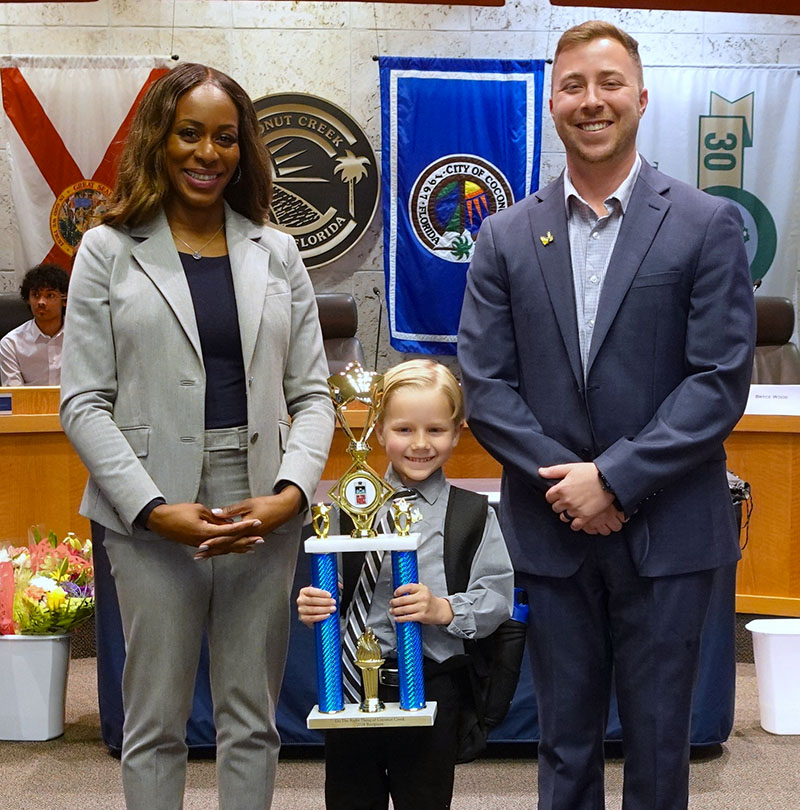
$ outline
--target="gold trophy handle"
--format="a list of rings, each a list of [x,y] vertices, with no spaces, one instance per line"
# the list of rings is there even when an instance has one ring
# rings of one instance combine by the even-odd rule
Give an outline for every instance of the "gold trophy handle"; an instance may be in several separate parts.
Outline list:
[[[392,505],[393,518],[395,530],[398,535],[403,537],[408,536],[412,525],[422,519],[418,509],[410,502],[403,498],[398,498]]]
[[[330,515],[331,507],[323,503],[312,505],[311,509],[312,519],[312,526],[317,537],[321,539],[326,539],[330,528]]]

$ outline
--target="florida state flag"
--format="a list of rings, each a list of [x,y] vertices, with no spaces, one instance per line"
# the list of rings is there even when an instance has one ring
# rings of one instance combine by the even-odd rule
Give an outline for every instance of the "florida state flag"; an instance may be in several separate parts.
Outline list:
[[[70,269],[72,256],[84,232],[101,213],[113,189],[117,161],[136,106],[148,85],[168,70],[168,60],[150,57],[26,57],[4,58],[0,64],[13,211],[17,232],[14,249],[15,268],[20,272],[46,260]]]

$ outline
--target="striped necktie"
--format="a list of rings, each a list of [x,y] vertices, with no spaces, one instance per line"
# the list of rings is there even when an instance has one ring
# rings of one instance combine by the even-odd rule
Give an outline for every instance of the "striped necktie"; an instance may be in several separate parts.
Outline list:
[[[360,704],[362,699],[362,683],[360,671],[355,664],[358,639],[365,629],[368,613],[385,552],[381,550],[371,550],[366,553],[352,597],[345,614],[345,626],[342,642],[342,664],[343,686],[346,702]],[[381,533],[388,534],[393,532],[393,521],[388,510],[379,523]],[[411,490],[401,490],[395,494],[394,499],[402,497],[413,500],[418,492]]]

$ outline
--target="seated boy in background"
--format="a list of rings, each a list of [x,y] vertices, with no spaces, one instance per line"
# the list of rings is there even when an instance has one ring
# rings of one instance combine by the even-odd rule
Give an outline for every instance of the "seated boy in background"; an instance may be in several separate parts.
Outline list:
[[[0,342],[0,384],[7,386],[35,385],[43,386],[60,384],[64,313],[66,302],[69,276],[62,268],[51,264],[42,264],[31,269],[24,276],[20,292],[22,298],[30,307],[33,318],[8,333]]]
[[[464,641],[486,637],[510,616],[513,597],[513,568],[494,512],[489,508],[482,529],[482,536],[473,559],[466,591],[448,594],[444,561],[445,518],[452,490],[442,470],[459,440],[463,418],[461,387],[446,366],[423,359],[403,362],[384,374],[384,397],[375,432],[391,464],[385,478],[395,489],[414,489],[414,504],[423,518],[412,527],[423,535],[417,554],[420,582],[392,590],[391,554],[384,554],[365,622],[379,639],[384,664],[379,695],[383,701],[398,702],[395,623],[415,621],[422,625],[426,699],[438,702],[434,727],[404,728],[337,729],[326,732],[326,771],[325,794],[327,810],[387,810],[390,794],[395,810],[447,810],[451,804],[458,739],[458,717],[463,695],[464,672],[454,662],[464,662]],[[307,586],[300,591],[297,601],[300,620],[309,627],[336,611],[336,602],[328,592]]]

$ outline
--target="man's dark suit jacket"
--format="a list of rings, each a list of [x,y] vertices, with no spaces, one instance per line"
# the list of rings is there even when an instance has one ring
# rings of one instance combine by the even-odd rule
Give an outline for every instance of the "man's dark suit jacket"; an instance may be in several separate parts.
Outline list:
[[[731,204],[668,177],[643,163],[604,280],[585,379],[580,359],[563,178],[483,222],[469,272],[458,345],[469,424],[477,439],[502,463],[501,524],[518,571],[547,576],[571,576],[579,567],[593,538],[560,522],[543,496],[549,484],[538,476],[539,466],[593,460],[612,486],[630,521],[622,528],[640,575],[661,576],[710,569],[739,559],[738,539],[726,478],[723,442],[743,412],[748,392],[755,330],[753,297],[738,212]]]

